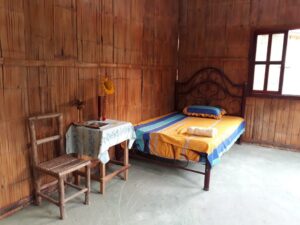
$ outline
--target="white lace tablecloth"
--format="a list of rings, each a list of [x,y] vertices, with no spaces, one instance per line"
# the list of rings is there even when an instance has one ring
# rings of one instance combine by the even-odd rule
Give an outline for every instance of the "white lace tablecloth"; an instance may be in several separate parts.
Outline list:
[[[98,158],[101,162],[105,164],[110,160],[108,152],[109,148],[116,145],[128,140],[128,148],[130,149],[135,141],[136,137],[133,125],[131,123],[122,121],[112,120],[108,119],[104,121],[87,121],[90,122],[103,122],[108,124],[97,129],[93,128],[89,128],[84,126],[71,125],[66,134],[66,150],[67,154],[74,153],[81,155],[86,155],[90,156],[94,158]]]

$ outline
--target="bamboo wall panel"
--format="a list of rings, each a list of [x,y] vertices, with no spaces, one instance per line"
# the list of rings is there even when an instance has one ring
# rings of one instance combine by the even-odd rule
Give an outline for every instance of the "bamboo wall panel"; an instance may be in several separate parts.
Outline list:
[[[299,112],[300,108],[300,102],[296,100],[272,99],[268,99],[248,97],[246,105],[246,119],[247,123],[246,132],[244,138],[245,141],[261,143],[267,145],[275,145],[280,147],[296,149],[300,149],[300,129],[299,122],[300,116]]]
[[[148,118],[173,111],[174,87],[177,64],[177,49],[178,2],[173,0],[95,0],[91,1],[81,0],[0,0],[0,165],[0,216],[24,201],[31,195],[32,188],[29,155],[30,154],[27,118],[33,115],[50,112],[63,112],[66,126],[77,119],[77,111],[73,104],[76,99],[84,100],[86,104],[83,113],[83,119],[97,119],[97,94],[99,90],[99,80],[106,75],[112,78],[116,86],[116,93],[108,98],[107,117],[117,119],[128,120],[135,123]],[[40,158],[44,161],[52,158],[55,154],[47,145],[40,150]],[[42,136],[54,132],[46,127],[53,126],[52,122],[41,124]]]
[[[229,0],[225,1],[219,0],[180,0],[179,15],[180,20],[179,25],[180,40],[179,59],[179,79],[184,80],[191,74],[199,68],[207,66],[212,66],[220,68],[236,82],[244,82],[248,80],[248,57],[252,30],[259,28],[284,28],[282,27],[300,28],[300,20],[299,16],[300,10],[300,1],[272,0]],[[247,128],[244,137],[245,141],[290,148],[300,150],[299,132],[300,128],[299,115],[299,100],[290,100],[259,98],[248,98],[246,106],[246,116]]]

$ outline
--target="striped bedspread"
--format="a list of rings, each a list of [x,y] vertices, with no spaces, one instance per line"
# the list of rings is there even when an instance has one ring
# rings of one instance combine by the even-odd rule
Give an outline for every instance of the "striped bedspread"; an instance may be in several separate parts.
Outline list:
[[[228,116],[223,116],[223,119],[217,120],[208,118],[190,117],[180,113],[172,113],[167,115],[149,120],[136,125],[135,130],[137,138],[135,144],[137,150],[145,153],[154,155],[165,158],[181,160],[187,159],[194,161],[199,161],[202,159],[199,155],[206,155],[211,165],[215,165],[220,159],[223,153],[227,151],[245,131],[245,123],[242,117]],[[191,126],[208,127],[213,127],[217,129],[218,133],[214,138],[197,136],[187,134],[187,128]]]

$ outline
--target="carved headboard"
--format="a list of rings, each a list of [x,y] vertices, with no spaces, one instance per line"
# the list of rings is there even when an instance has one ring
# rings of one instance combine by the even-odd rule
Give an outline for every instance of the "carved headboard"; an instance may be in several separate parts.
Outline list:
[[[182,110],[185,106],[195,104],[202,105],[219,106],[225,109],[229,115],[235,115],[244,117],[245,106],[245,102],[247,83],[237,84],[231,80],[229,78],[224,72],[217,68],[211,67],[207,67],[199,70],[194,73],[187,81],[181,82],[176,82],[175,93],[175,105],[177,110]]]

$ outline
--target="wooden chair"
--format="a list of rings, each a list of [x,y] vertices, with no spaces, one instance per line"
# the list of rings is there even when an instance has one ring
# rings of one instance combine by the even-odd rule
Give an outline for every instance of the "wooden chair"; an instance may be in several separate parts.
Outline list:
[[[90,180],[90,160],[85,160],[79,159],[69,155],[65,154],[64,142],[63,127],[63,117],[61,113],[53,113],[29,118],[29,122],[31,141],[31,155],[33,167],[34,185],[35,202],[38,206],[41,202],[41,197],[59,206],[61,219],[64,219],[65,215],[64,210],[65,203],[71,199],[81,194],[85,193],[85,204],[89,204]],[[58,119],[59,133],[60,134],[37,140],[35,122],[39,120],[43,120],[46,119]],[[51,142],[58,140],[59,142],[59,154],[60,156],[49,161],[44,162],[40,163],[38,157],[38,146],[45,143]],[[85,187],[81,187],[72,183],[66,181],[67,175],[84,168],[85,168]],[[48,188],[58,184],[59,200],[54,199],[42,192],[44,189]],[[46,174],[52,176],[56,178],[56,180],[50,183],[41,186],[41,174]],[[66,184],[78,190],[80,190],[69,197],[65,197],[65,184]]]

